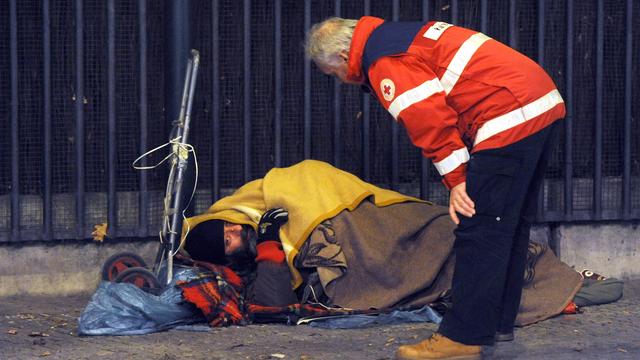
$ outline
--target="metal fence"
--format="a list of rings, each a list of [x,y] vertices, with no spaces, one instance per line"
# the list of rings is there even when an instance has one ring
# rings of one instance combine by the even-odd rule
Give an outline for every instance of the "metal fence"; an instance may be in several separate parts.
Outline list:
[[[567,104],[567,117],[551,162],[540,201],[539,221],[627,220],[640,218],[640,106],[636,100],[640,85],[640,16],[640,2],[631,0],[518,0],[295,1],[183,0],[189,11],[190,45],[202,53],[191,140],[197,152],[200,175],[192,213],[202,212],[215,200],[247,181],[263,176],[273,166],[287,166],[308,158],[327,161],[378,185],[446,204],[448,196],[435,171],[375,100],[318,72],[303,56],[302,45],[306,28],[330,15],[357,18],[369,14],[391,20],[441,20],[480,30],[528,55],[542,65],[555,80]],[[109,222],[111,235],[130,238],[154,236],[160,228],[163,194],[167,173],[165,168],[142,172],[133,171],[131,163],[138,155],[167,141],[171,120],[166,114],[167,96],[177,87],[166,74],[168,53],[166,23],[174,15],[164,1],[140,0],[8,0],[0,3],[0,193],[0,242],[88,238],[94,224]]]

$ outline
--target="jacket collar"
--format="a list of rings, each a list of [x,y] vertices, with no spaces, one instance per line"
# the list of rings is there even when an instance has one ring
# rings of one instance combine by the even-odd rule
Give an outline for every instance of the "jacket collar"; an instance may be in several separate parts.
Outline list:
[[[361,82],[364,80],[364,76],[362,72],[362,57],[367,40],[373,31],[384,22],[384,20],[376,17],[364,16],[358,22],[353,32],[349,54],[347,78],[352,81]]]

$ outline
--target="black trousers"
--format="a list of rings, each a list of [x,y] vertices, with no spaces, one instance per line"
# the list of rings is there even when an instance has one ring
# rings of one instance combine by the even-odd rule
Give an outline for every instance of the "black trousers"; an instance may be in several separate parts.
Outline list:
[[[515,320],[520,304],[531,223],[535,219],[538,192],[543,179],[549,154],[553,146],[554,134],[558,121],[538,132],[506,147],[476,152],[471,157],[467,165],[466,190],[475,205],[476,214],[470,219],[459,214],[460,222],[455,231],[454,251],[456,258],[451,292],[453,305],[445,315],[438,332],[451,339],[468,345],[488,345],[493,343],[496,331],[509,332],[513,330]]]

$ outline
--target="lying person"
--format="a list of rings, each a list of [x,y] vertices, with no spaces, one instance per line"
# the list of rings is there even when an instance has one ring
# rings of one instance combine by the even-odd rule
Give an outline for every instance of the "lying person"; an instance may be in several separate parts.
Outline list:
[[[445,310],[455,261],[452,251],[455,225],[449,217],[447,208],[371,185],[350,174],[319,161],[307,160],[290,167],[271,169],[264,178],[247,183],[231,195],[215,202],[206,213],[187,219],[183,231],[182,248],[192,260],[228,266],[242,277],[244,301],[264,306],[284,306],[309,302],[352,309],[393,308],[439,304],[439,310]],[[557,259],[546,245],[530,243],[525,286],[517,321],[518,325],[526,325],[560,314],[569,306],[581,287],[583,280],[580,274]]]

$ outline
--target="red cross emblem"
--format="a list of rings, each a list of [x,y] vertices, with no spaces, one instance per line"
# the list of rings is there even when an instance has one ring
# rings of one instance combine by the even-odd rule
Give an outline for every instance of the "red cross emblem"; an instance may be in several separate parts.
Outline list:
[[[391,79],[387,78],[386,78],[381,81],[380,85],[380,89],[382,92],[382,97],[387,101],[392,101],[395,95],[395,85]]]

